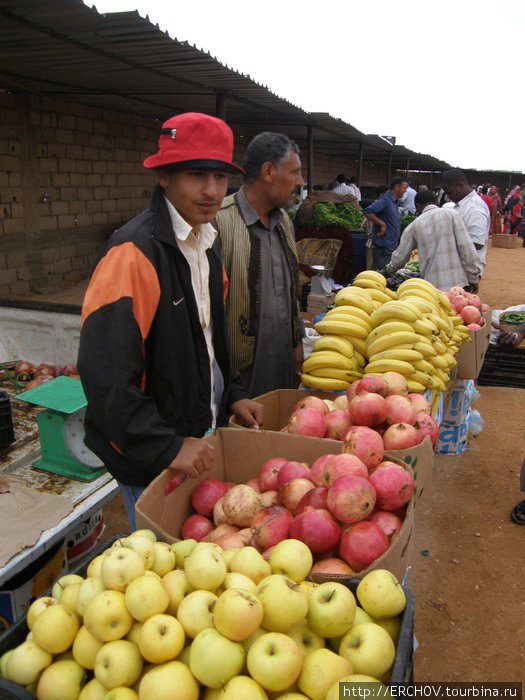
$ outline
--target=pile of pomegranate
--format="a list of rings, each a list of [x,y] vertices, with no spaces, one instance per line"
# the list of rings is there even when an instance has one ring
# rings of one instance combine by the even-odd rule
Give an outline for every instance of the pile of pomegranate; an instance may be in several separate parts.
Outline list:
[[[464,325],[471,330],[477,330],[483,326],[485,322],[482,316],[482,313],[489,310],[489,306],[481,301],[478,295],[465,291],[462,287],[454,286],[445,293],[450,300],[451,305],[454,310],[463,320]]]
[[[436,443],[440,429],[431,415],[431,405],[422,394],[409,393],[404,376],[396,372],[387,372],[381,375],[369,374],[349,386],[345,393],[334,400],[322,399],[313,395],[307,395],[296,404],[288,423],[281,431],[288,433],[343,440],[343,451],[361,456],[362,452],[370,449],[399,450],[410,448],[422,442],[426,435],[430,437],[432,444]]]
[[[313,572],[350,575],[363,570],[385,552],[402,527],[407,505],[414,491],[414,480],[409,470],[402,464],[384,458],[384,449],[380,434],[369,428],[356,426],[355,430],[368,432],[350,435],[342,453],[322,455],[310,465],[282,457],[271,458],[260,466],[258,475],[241,485],[209,478],[199,483],[192,492],[191,503],[195,512],[184,521],[180,532],[183,538],[214,542],[224,549],[253,546],[267,559],[276,543],[288,538],[298,539],[308,545],[314,557]]]

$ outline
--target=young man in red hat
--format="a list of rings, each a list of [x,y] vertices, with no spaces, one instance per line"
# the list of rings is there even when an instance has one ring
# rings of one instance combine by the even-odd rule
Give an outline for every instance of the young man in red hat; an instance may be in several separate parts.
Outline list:
[[[247,398],[237,373],[231,370],[227,347],[223,301],[223,269],[219,256],[211,249],[216,233],[210,223],[219,208],[227,188],[227,173],[244,172],[232,162],[233,134],[224,121],[201,113],[185,113],[165,121],[158,142],[158,153],[145,159],[144,166],[154,170],[158,181],[149,207],[111,235],[95,264],[82,309],[78,366],[88,404],[85,417],[86,445],[99,456],[121,487],[132,531],[134,527],[134,503],[146,485],[167,467],[195,478],[211,467],[213,457],[212,448],[203,437],[209,429],[224,424],[229,409],[246,425],[255,428],[262,424],[262,406]]]

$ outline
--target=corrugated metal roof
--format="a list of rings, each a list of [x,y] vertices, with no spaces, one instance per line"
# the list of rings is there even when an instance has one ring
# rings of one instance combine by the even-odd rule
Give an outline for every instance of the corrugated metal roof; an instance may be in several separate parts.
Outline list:
[[[415,153],[401,146],[392,147],[381,137],[366,135],[348,124],[325,113],[308,113],[242,74],[223,65],[209,54],[185,42],[179,42],[137,12],[102,14],[78,0],[0,0],[0,89],[7,91],[22,90],[55,98],[65,98],[100,107],[133,112],[162,121],[173,114],[189,110],[215,114],[217,96],[223,96],[226,101],[226,117],[234,132],[250,137],[265,129],[285,132],[293,139],[304,142],[310,126],[316,150],[356,158],[361,144],[379,162],[391,161],[394,167],[404,167],[408,156],[412,165],[444,170],[450,165],[433,157]]]

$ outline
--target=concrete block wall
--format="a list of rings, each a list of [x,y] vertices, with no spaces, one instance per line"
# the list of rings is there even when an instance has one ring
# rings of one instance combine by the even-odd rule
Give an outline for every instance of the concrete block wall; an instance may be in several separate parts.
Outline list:
[[[142,160],[153,152],[158,136],[158,124],[135,115],[34,96],[4,93],[0,95],[0,297],[18,296],[33,291],[45,291],[70,284],[86,277],[105,238],[116,228],[147,206],[155,181],[154,175],[142,167]]]

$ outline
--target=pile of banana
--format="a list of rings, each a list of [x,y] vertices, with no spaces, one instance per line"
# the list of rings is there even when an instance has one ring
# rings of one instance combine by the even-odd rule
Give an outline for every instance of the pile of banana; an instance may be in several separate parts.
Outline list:
[[[301,381],[308,387],[326,390],[342,390],[365,374],[382,374],[391,370],[403,374],[406,378],[410,391],[422,392],[429,388],[443,391],[451,368],[457,363],[454,356],[460,343],[471,341],[469,332],[451,306],[447,296],[428,282],[419,278],[406,279],[395,292],[387,288],[384,276],[377,272],[368,270],[358,274],[351,286],[341,289],[335,296],[335,306],[313,327],[322,336],[314,344],[312,352],[303,363]]]

